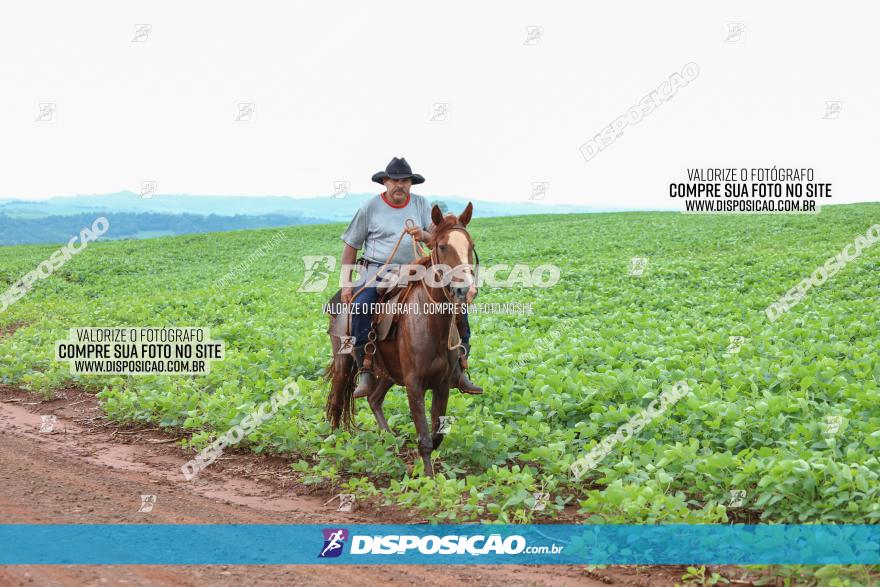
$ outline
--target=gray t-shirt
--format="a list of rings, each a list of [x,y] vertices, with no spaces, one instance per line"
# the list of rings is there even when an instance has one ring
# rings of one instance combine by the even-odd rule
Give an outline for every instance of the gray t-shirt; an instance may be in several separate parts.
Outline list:
[[[424,197],[411,193],[409,201],[401,207],[395,207],[383,198],[381,194],[374,196],[362,205],[341,237],[344,242],[357,249],[364,248],[363,257],[368,260],[383,263],[387,260],[405,227],[406,219],[410,218],[424,230],[429,230],[432,224],[431,217],[431,207]],[[389,263],[398,264],[411,263],[414,259],[411,237],[407,235],[402,240],[393,259],[388,260]]]

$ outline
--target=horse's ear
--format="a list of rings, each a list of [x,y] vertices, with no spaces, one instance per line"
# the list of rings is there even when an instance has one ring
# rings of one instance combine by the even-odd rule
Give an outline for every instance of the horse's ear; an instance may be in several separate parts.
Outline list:
[[[438,205],[435,204],[431,211],[431,216],[434,226],[439,226],[442,222],[444,217],[442,212]]]
[[[471,219],[473,210],[473,206],[471,202],[469,202],[465,209],[458,218],[459,223],[463,226],[467,226],[467,225]]]

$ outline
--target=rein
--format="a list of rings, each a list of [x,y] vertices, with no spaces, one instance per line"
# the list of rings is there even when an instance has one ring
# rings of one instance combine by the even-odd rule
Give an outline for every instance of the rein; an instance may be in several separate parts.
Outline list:
[[[389,265],[401,243],[403,238],[406,234],[406,228],[412,228],[416,226],[415,222],[411,218],[407,218],[405,222],[405,228],[402,232],[390,254],[377,272],[356,291],[352,296],[352,301],[370,284],[376,279],[383,269]],[[428,256],[421,251],[414,236],[413,235],[412,240],[413,250],[416,258]]]

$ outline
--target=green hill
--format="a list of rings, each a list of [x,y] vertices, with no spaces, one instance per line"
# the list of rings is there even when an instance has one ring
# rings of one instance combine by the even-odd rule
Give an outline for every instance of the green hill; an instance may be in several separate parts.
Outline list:
[[[109,218],[112,229],[105,239],[137,239],[176,235],[349,221],[360,206],[374,194],[348,194],[338,197],[295,198],[282,196],[248,197],[226,196],[201,196],[158,194],[148,198],[127,191],[111,194],[55,197],[40,201],[9,199],[0,199],[0,245],[67,242],[71,236],[100,216]],[[592,211],[592,207],[548,204],[536,201],[514,202],[473,201],[480,217],[488,217],[527,214],[561,214]],[[463,210],[469,199],[426,196],[454,212]]]
[[[110,230],[102,237],[108,240],[151,238],[165,236],[287,226],[317,222],[318,219],[277,215],[235,215],[231,216],[213,215],[134,213],[107,212],[103,213],[58,215],[35,218],[10,217],[0,213],[0,245],[48,243],[66,243],[85,226],[89,226],[102,214],[109,220]]]
[[[136,213],[217,215],[222,216],[249,215],[264,215],[300,217],[311,219],[321,219],[325,222],[347,221],[364,202],[383,189],[378,187],[375,193],[353,193],[332,197],[328,195],[313,197],[266,196],[258,197],[196,195],[180,194],[157,194],[146,199],[130,191],[109,194],[60,196],[38,201],[11,199],[0,199],[0,213],[14,218],[35,218],[76,214]],[[492,201],[472,200],[481,217],[522,214],[587,212],[595,210],[590,206],[557,205],[539,201]],[[415,191],[432,201],[439,200],[460,211],[472,199],[456,196],[432,196]]]

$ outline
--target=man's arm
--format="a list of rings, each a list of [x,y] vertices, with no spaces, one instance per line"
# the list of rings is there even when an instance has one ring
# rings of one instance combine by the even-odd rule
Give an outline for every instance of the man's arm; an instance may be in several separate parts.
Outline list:
[[[346,230],[341,237],[344,244],[342,256],[343,271],[341,276],[344,280],[341,296],[343,302],[348,303],[352,302],[353,287],[350,286],[352,268],[356,260],[358,250],[365,245],[369,234],[369,209],[368,203],[359,208]]]
[[[345,242],[342,255],[342,273],[343,283],[351,283],[351,278],[352,268],[356,260],[358,250]],[[343,303],[350,303],[354,292],[354,288],[345,284],[342,289],[341,296]]]

